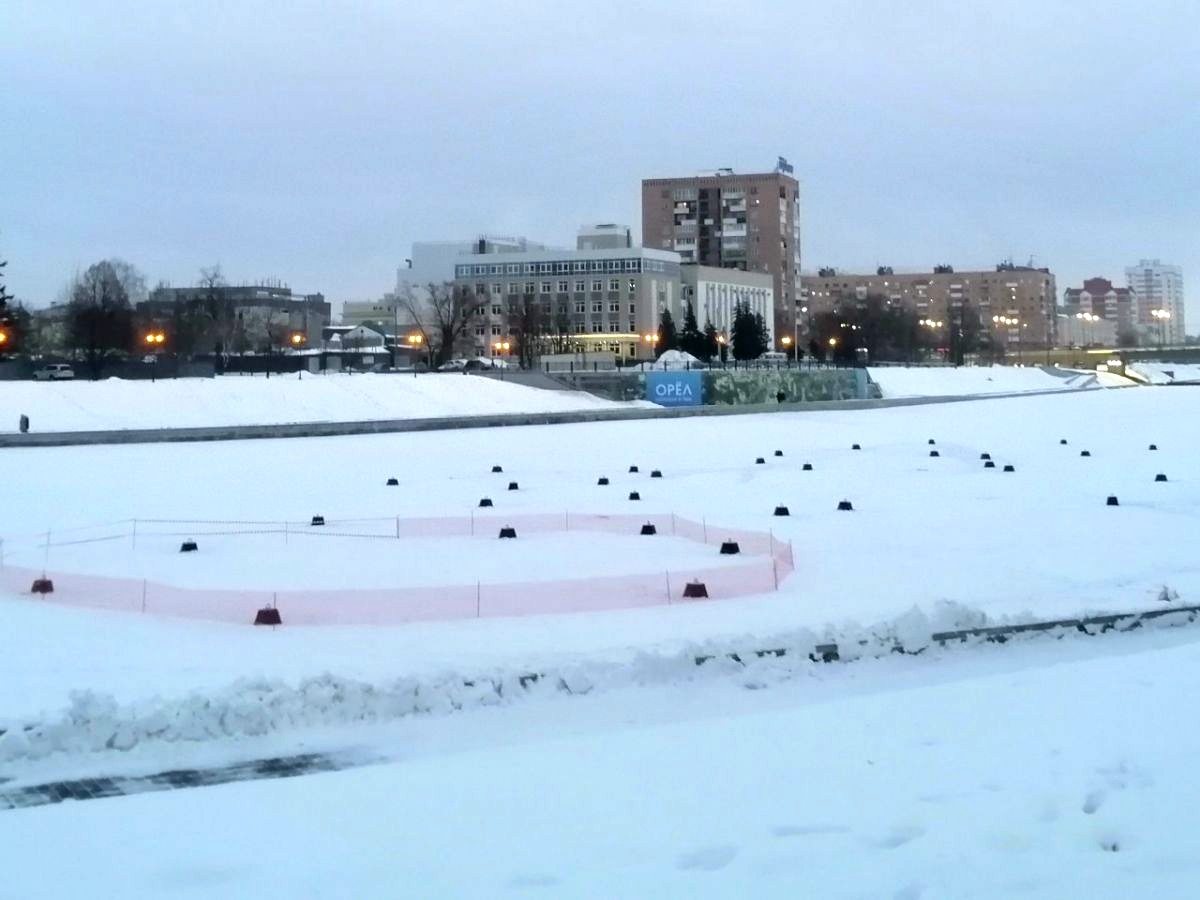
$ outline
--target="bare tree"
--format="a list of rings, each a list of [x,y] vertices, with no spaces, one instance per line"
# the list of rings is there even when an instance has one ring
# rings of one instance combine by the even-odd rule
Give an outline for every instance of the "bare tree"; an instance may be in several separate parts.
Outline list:
[[[407,314],[433,357],[435,367],[449,360],[466,334],[475,316],[481,313],[487,298],[479,296],[468,286],[447,282],[440,284],[430,283],[420,295],[408,286],[399,299],[400,306]]]
[[[130,349],[133,337],[133,313],[129,296],[113,263],[106,260],[93,265],[75,280],[67,315],[67,328],[70,347],[82,351],[94,378],[98,376],[107,358]]]
[[[549,323],[549,311],[533,294],[509,295],[506,307],[506,321],[513,345],[512,349],[522,368],[532,368],[540,352],[542,340]]]

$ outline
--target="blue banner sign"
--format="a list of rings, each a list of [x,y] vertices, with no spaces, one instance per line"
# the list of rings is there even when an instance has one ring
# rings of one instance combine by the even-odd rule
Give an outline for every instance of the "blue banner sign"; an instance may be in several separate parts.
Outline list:
[[[682,407],[702,405],[702,372],[679,372],[665,371],[663,372],[648,372],[645,377],[646,399],[664,407]]]

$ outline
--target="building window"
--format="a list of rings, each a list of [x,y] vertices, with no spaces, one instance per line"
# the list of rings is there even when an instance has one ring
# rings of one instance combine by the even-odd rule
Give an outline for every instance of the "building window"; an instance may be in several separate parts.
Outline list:
[[[587,267],[585,262],[577,261],[572,264],[572,271],[577,272],[583,272],[587,271]]]
[[[501,327],[498,325],[493,325],[491,328],[491,332],[493,336],[499,336],[501,333]]]
[[[492,283],[492,294],[502,294],[502,283]]]
[[[491,311],[492,315],[498,316],[502,314],[502,306],[498,304],[492,304]]]
[[[551,293],[552,289],[552,282],[541,282],[541,293],[546,294]]]
[[[501,274],[503,266],[499,265],[492,265],[490,268],[490,274]]]
[[[637,283],[636,279],[628,279],[628,289],[629,293],[635,293],[636,291]]]
[[[636,304],[630,302],[629,307],[629,315],[636,315]]]
[[[618,323],[614,322],[609,325],[609,332],[615,333],[619,331]]]
[[[535,284],[532,282],[526,282],[525,285],[525,294],[532,295],[535,291]]]
[[[586,291],[586,282],[582,280],[576,280],[574,284],[575,292],[581,293]]]
[[[592,307],[592,313],[601,313],[604,305],[600,302],[593,302]]]
[[[634,319],[630,319],[628,325],[628,329],[631,333],[636,331],[636,323]]]
[[[603,282],[597,279],[592,281],[592,291],[599,292],[603,290]]]
[[[615,278],[609,280],[609,290],[615,292],[620,290],[620,280]]]
[[[553,265],[550,263],[538,263],[538,269],[540,273],[547,274],[551,273],[553,270]]]
[[[619,314],[620,308],[620,303],[614,302],[609,304],[609,312]]]
[[[521,269],[520,264],[507,264],[506,269],[508,274],[519,274]]]
[[[478,336],[485,336],[486,332],[486,328],[481,326],[476,328],[474,333]]]
[[[597,260],[591,262],[591,270],[595,272],[604,271],[604,265],[603,261]]]
[[[475,291],[476,295],[482,297],[487,293],[487,284],[477,283],[475,286]]]
[[[585,313],[585,303],[581,301],[577,301],[575,304],[575,313]]]
[[[558,283],[558,292],[563,293],[567,293],[569,289],[569,282],[565,280],[560,280]]]
[[[508,283],[508,293],[515,295],[520,293],[520,283]]]
[[[635,259],[630,260],[625,260],[625,270],[628,272],[634,272],[638,271],[639,267],[639,261]]]

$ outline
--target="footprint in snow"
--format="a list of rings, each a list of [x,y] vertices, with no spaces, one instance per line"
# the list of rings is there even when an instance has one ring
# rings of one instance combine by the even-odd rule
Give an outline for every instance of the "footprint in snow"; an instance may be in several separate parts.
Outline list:
[[[921,837],[925,834],[925,829],[920,826],[896,826],[888,835],[877,841],[876,845],[882,849],[896,849]]]
[[[680,856],[675,865],[681,870],[704,871],[717,871],[724,868],[736,857],[738,852],[736,847],[732,845],[717,845],[698,849]]]
[[[1101,790],[1094,790],[1087,795],[1082,806],[1082,811],[1084,814],[1091,815],[1098,811],[1105,801],[1107,795],[1105,791]]]

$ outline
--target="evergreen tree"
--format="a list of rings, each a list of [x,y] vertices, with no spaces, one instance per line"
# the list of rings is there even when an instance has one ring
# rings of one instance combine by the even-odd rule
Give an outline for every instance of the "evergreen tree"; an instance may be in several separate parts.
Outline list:
[[[763,352],[759,349],[760,341],[755,315],[750,311],[748,306],[739,301],[735,303],[731,339],[733,356],[737,360],[750,360],[755,359]]]
[[[706,358],[705,354],[706,348],[706,339],[699,329],[693,305],[687,302],[683,328],[679,338],[680,349],[700,359]]]
[[[708,361],[715,357],[719,357],[720,353],[720,346],[718,340],[718,333],[710,318],[706,321],[702,337],[703,341],[702,347],[703,353],[699,355],[701,359]]]
[[[664,308],[662,312],[658,332],[658,340],[655,350],[656,357],[669,350],[678,349],[678,341],[675,326],[669,309]]]
[[[763,316],[759,313],[755,313],[754,318],[756,345],[758,351],[755,355],[756,358],[772,349],[771,345],[770,332]]]

